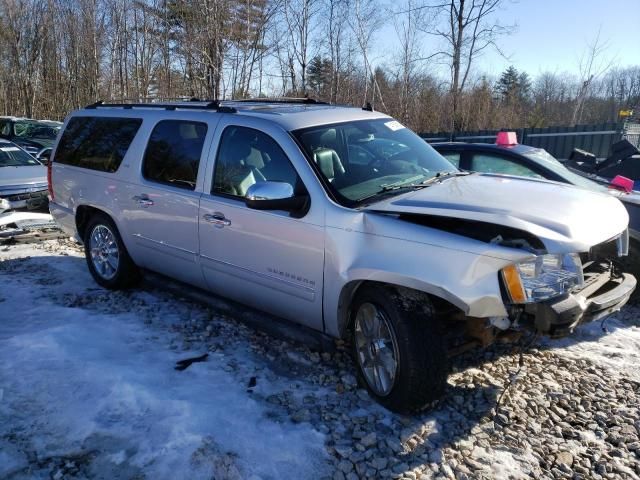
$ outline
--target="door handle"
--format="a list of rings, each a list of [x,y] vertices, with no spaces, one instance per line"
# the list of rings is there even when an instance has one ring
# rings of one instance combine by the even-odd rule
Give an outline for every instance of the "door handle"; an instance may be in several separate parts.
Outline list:
[[[144,208],[154,205],[154,202],[145,194],[141,194],[143,195],[137,195],[131,198]]]
[[[215,227],[221,228],[225,226],[231,226],[231,221],[226,218],[223,213],[217,212],[212,213],[214,214],[204,214],[203,219],[209,223],[212,223]]]

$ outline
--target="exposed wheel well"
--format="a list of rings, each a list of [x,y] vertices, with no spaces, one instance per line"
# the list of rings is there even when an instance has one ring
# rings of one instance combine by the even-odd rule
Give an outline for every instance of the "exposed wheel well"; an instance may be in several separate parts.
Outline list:
[[[103,214],[108,216],[108,214],[102,210],[91,206],[81,205],[76,210],[75,220],[76,222],[76,228],[79,236],[81,240],[84,240],[85,230],[90,218],[98,213]]]
[[[448,301],[434,295],[424,292],[406,287],[383,282],[364,280],[358,280],[347,283],[343,288],[340,294],[338,309],[338,318],[340,335],[344,340],[347,336],[350,328],[352,314],[351,307],[353,300],[360,289],[374,285],[379,285],[418,301],[422,298],[431,302],[438,314],[450,315],[457,314],[464,314],[460,309]]]

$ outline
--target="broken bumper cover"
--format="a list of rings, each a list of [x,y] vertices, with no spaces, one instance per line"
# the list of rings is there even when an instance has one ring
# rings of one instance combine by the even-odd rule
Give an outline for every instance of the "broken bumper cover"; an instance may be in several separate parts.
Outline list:
[[[622,273],[616,274],[609,268],[605,270],[588,276],[582,289],[544,302],[528,305],[525,311],[533,318],[535,329],[541,333],[555,338],[570,335],[579,324],[599,320],[619,310],[626,304],[636,287],[636,280],[633,275]]]

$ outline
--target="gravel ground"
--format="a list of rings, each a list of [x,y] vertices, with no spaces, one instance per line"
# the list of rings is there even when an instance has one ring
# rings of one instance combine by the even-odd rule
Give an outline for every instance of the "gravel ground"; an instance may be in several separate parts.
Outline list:
[[[133,312],[144,324],[153,324],[168,311],[180,318],[171,325],[173,336],[166,348],[183,352],[187,357],[209,352],[225,371],[232,373],[240,384],[246,384],[247,393],[265,404],[272,421],[308,424],[325,436],[326,451],[332,464],[333,479],[382,478],[422,479],[509,478],[548,478],[599,479],[640,478],[640,384],[625,373],[589,359],[563,353],[554,342],[537,342],[522,355],[523,367],[519,368],[519,350],[514,346],[499,345],[483,351],[473,351],[455,359],[447,395],[437,407],[424,415],[408,416],[395,415],[378,406],[357,383],[347,346],[338,341],[333,352],[318,352],[296,342],[271,336],[234,320],[228,310],[203,305],[156,290],[150,292],[158,301],[151,302],[138,291],[112,293],[89,285],[89,294],[65,294],[52,299],[56,304],[108,313]],[[84,478],[83,466],[91,461],[81,456],[50,459],[39,467],[50,469],[51,478]],[[33,247],[54,254],[72,254],[76,248],[68,242],[51,241]],[[633,328],[640,327],[640,307],[628,306],[617,317]],[[18,276],[34,272],[28,258],[4,268],[4,273]],[[217,469],[214,478],[243,478],[229,455],[226,467]],[[43,285],[55,280],[45,274],[38,277]],[[256,390],[255,385],[280,385],[282,387]]]

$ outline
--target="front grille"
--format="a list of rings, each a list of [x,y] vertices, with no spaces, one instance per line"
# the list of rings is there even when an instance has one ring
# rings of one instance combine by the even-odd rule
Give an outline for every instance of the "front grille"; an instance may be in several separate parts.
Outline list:
[[[29,192],[9,195],[2,197],[11,202],[25,200],[36,199],[40,199],[47,196],[47,190],[42,190],[44,191]]]

